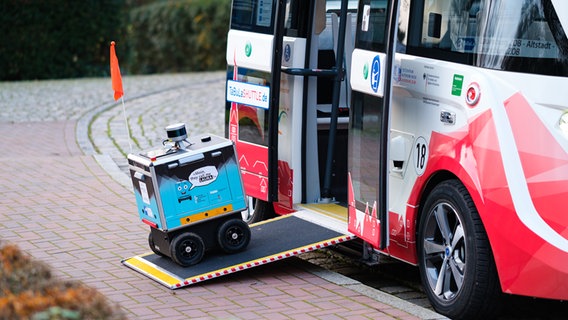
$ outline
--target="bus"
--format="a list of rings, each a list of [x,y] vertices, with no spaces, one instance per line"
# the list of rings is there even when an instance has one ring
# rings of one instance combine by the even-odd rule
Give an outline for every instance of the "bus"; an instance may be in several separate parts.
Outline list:
[[[365,0],[354,1],[294,0],[233,0],[226,55],[227,65],[225,133],[235,144],[246,194],[250,200],[250,209],[242,215],[250,223],[312,207],[323,215],[329,210],[363,243],[362,255],[370,260],[383,254],[418,267],[424,289],[435,311],[452,318],[488,317],[498,309],[500,297],[509,294],[559,300],[568,300],[568,212],[564,202],[568,197],[568,2],[560,0]]]

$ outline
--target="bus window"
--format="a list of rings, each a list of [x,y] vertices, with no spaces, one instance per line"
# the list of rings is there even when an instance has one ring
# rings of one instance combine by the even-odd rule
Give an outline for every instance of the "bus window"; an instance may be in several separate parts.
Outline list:
[[[384,52],[385,44],[385,40],[387,9],[387,1],[364,0],[360,2],[357,26],[361,29],[357,34],[356,43],[355,47],[361,49],[378,52]]]
[[[307,38],[308,27],[307,23],[304,22],[308,20],[309,9],[310,1],[296,0],[286,0],[286,10],[284,27],[286,36],[294,37]]]
[[[490,10],[487,4],[483,11],[484,23],[480,23],[480,29],[476,51],[478,55],[478,66],[488,68],[549,75],[568,76],[568,40],[550,0],[544,1],[527,0],[523,1],[515,0],[502,1],[500,6],[492,6]]]
[[[406,49],[407,41],[408,29],[410,8],[410,4],[411,0],[400,0],[400,7],[398,21],[398,29],[396,41],[396,52],[405,53]]]
[[[568,40],[550,0],[502,0],[498,1],[480,0],[432,0],[423,2],[421,34],[416,54],[443,60],[469,64],[490,69],[502,70],[549,75],[564,76],[568,75]]]
[[[274,18],[276,4],[274,0],[234,0],[233,3],[231,19],[231,29],[234,29],[258,33],[273,34]]]

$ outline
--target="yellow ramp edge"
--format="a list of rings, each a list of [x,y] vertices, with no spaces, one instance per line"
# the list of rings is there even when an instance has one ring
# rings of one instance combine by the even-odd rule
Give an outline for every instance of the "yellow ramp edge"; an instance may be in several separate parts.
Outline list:
[[[172,274],[160,267],[142,258],[145,256],[152,254],[153,253],[146,253],[148,254],[128,258],[122,261],[122,263],[135,270],[164,285],[172,289],[176,288],[176,285],[184,280]]]

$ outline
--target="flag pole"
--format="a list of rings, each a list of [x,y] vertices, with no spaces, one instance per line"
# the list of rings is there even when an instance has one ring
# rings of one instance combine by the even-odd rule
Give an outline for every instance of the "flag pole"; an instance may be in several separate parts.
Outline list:
[[[122,96],[121,99],[122,103],[123,113],[125,124],[126,129],[128,137],[128,141],[130,152],[131,153],[132,153],[132,149],[131,136],[127,119],[126,111],[125,106],[124,100],[124,96]]]

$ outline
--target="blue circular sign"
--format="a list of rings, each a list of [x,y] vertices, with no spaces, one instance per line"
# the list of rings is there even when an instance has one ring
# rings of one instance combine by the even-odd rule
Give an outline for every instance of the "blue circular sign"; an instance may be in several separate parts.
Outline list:
[[[377,56],[375,56],[372,63],[371,70],[370,85],[374,92],[377,92],[378,90],[380,79],[380,58],[378,54]]]

